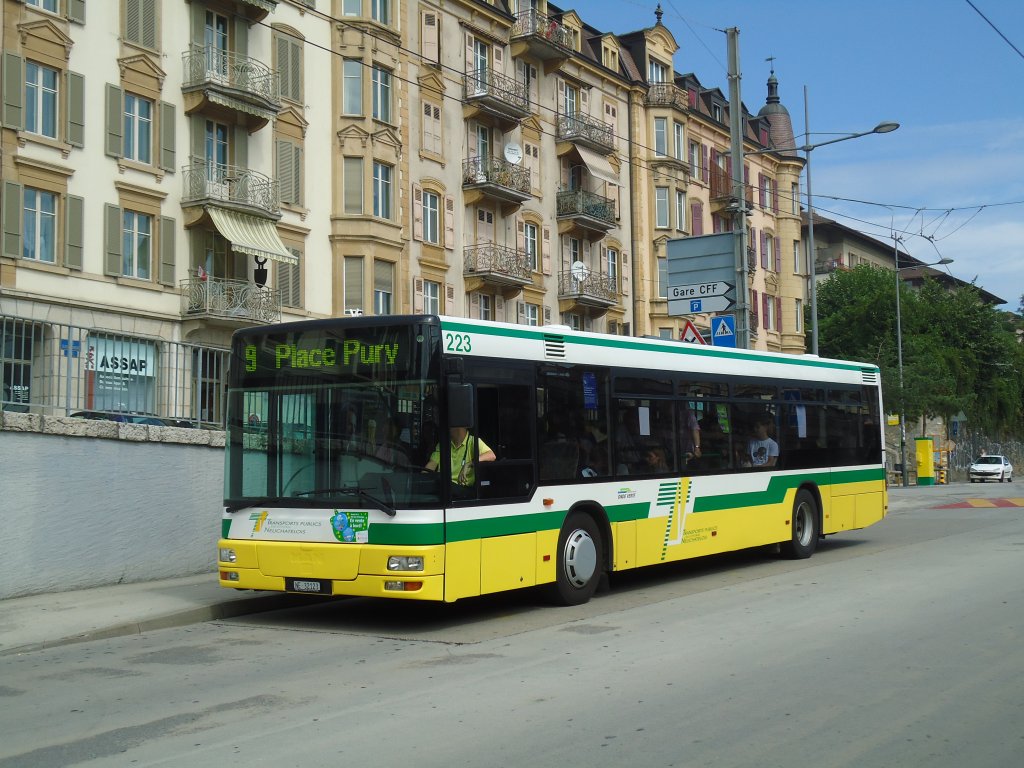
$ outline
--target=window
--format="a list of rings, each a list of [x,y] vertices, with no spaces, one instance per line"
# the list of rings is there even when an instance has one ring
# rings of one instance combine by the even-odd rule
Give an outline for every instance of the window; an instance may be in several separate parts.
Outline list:
[[[763,266],[769,270],[776,270],[775,238],[771,234],[766,232],[764,236],[763,246],[764,250]]]
[[[723,122],[723,110],[722,106],[718,104],[714,104],[712,110],[714,120],[718,122]]]
[[[375,66],[372,70],[372,115],[375,120],[391,123],[391,72]]]
[[[423,280],[423,303],[424,313],[435,315],[440,314],[440,283],[428,280]]]
[[[491,295],[481,293],[477,295],[478,299],[479,310],[478,315],[479,319],[488,320],[494,320],[493,301]]]
[[[27,4],[34,6],[52,13],[58,13],[58,0],[26,0]]]
[[[25,130],[53,139],[57,139],[58,101],[58,71],[28,60],[25,64]]]
[[[675,205],[676,229],[686,231],[686,193],[681,190],[676,190],[675,197]]]
[[[685,149],[684,141],[683,126],[681,123],[674,121],[673,124],[674,139],[673,148],[673,155],[676,160],[683,161]]]
[[[374,262],[374,314],[379,315],[388,315],[393,312],[394,270],[394,263],[379,260]]]
[[[29,322],[13,318],[0,318],[0,370],[2,370],[2,389],[0,389],[0,400],[4,405],[4,409],[11,411],[27,411],[31,399],[33,344],[40,334]]]
[[[343,65],[343,98],[342,113],[348,115],[362,115],[362,64],[359,60],[345,59]]]
[[[664,64],[652,58],[649,61],[649,67],[648,78],[650,83],[665,83],[668,79],[668,67]]]
[[[669,214],[668,191],[668,187],[656,187],[655,192],[655,226],[658,228],[667,228],[669,225]]]
[[[539,271],[538,226],[531,222],[525,222],[524,227],[524,249],[528,257],[529,264],[532,271]]]
[[[606,252],[606,265],[607,275],[609,278],[610,286],[613,291],[617,291],[619,282],[619,253],[617,249],[612,248],[608,248]]]
[[[667,155],[667,119],[662,117],[656,117],[654,120],[654,131],[655,155],[662,157]]]
[[[667,298],[668,294],[668,259],[660,256],[657,260],[657,264],[658,286],[657,284],[658,296],[661,298]]]
[[[424,101],[423,106],[422,139],[422,149],[437,155],[443,155],[442,134],[441,127],[440,106]]]
[[[126,41],[151,49],[156,49],[157,0],[125,0],[124,9],[124,37]]]
[[[440,242],[439,228],[440,216],[440,197],[437,193],[425,190],[423,193],[423,241],[437,246]]]
[[[803,328],[804,312],[802,299],[795,299],[795,322],[794,326],[797,333],[803,333]]]
[[[25,187],[24,191],[22,256],[27,259],[54,264],[56,260],[56,217],[57,195],[51,192]]]
[[[674,338],[674,333],[672,328],[663,327],[659,327],[658,332],[658,336],[660,339],[671,340]]]
[[[371,0],[371,18],[376,21],[385,26],[390,25],[390,0]]]
[[[579,93],[576,87],[567,82],[565,82],[563,92],[563,98],[564,114],[570,116],[574,116],[578,114]]]
[[[153,102],[148,99],[126,92],[124,96],[123,119],[123,157],[132,160],[146,164],[151,164],[152,146]]]
[[[362,14],[361,8],[362,0],[343,0],[343,16],[358,17]]]
[[[133,277],[143,280],[149,280],[151,275],[152,240],[153,222],[152,216],[125,209],[123,213],[122,257],[122,266],[121,275],[129,277]]]
[[[794,274],[802,274],[799,241],[795,240],[792,243],[793,269]]]
[[[581,250],[581,241],[577,238],[571,236],[568,240],[568,255],[570,264],[580,260]]]
[[[762,298],[764,317],[764,328],[771,330],[777,330],[777,320],[775,314],[775,299],[771,296],[767,294],[763,294]]]
[[[375,161],[373,167],[373,215],[381,218],[390,219],[392,215],[392,167]]]
[[[344,257],[344,309],[347,314],[363,314],[363,303],[363,257]]]
[[[799,186],[796,182],[791,185],[791,213],[794,215],[799,215],[800,211],[799,190]]]
[[[344,213],[349,214],[363,214],[363,177],[362,158],[356,157],[344,157]]]
[[[539,325],[539,305],[536,304],[523,302],[522,305],[523,312],[522,317],[522,324],[535,327]]]
[[[691,175],[695,178],[699,175],[701,168],[701,154],[700,143],[693,141],[689,141],[689,161],[691,168]]]

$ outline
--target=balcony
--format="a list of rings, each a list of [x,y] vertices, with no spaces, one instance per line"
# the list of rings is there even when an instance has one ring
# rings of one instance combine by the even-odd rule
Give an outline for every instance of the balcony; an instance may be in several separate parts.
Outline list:
[[[180,281],[182,317],[188,319],[217,320],[230,327],[244,327],[253,323],[269,324],[280,320],[282,303],[280,290],[257,286],[251,282],[231,279],[191,277]]]
[[[259,172],[243,167],[209,162],[200,158],[192,157],[189,165],[183,167],[183,190],[181,204],[185,207],[212,204],[267,218],[280,219],[279,190],[278,182]]]
[[[515,165],[501,158],[493,157],[475,157],[463,161],[463,174],[464,204],[473,206],[482,199],[487,198],[516,206],[532,197],[531,188],[530,170],[520,165]],[[504,211],[506,216],[512,211]]]
[[[511,58],[528,56],[545,62],[545,70],[549,72],[571,56],[574,45],[573,32],[559,22],[535,9],[518,11],[511,32]]]
[[[559,312],[587,311],[591,314],[600,314],[617,304],[619,299],[617,281],[614,276],[594,272],[589,269],[581,272],[571,271],[560,272],[558,276]],[[596,313],[592,310],[602,310]]]
[[[558,191],[556,198],[556,217],[560,223],[559,234],[565,234],[574,230],[600,237],[616,226],[614,200],[585,190]]]
[[[241,119],[250,132],[260,129],[276,116],[281,109],[279,74],[258,60],[211,46],[202,47],[194,46],[183,53],[183,89],[185,114],[201,111],[212,117],[232,122]]]
[[[682,112],[690,109],[689,97],[686,91],[670,83],[654,83],[648,89],[646,100],[647,106],[672,108]]]
[[[559,114],[556,132],[557,141],[566,141],[581,145],[602,154],[611,154],[615,149],[615,137],[611,126],[582,113],[577,112],[568,114]],[[559,156],[565,152],[559,151]]]
[[[481,68],[465,73],[464,78],[464,117],[468,119],[474,118],[489,117],[505,132],[531,114],[526,84],[493,71],[489,68]]]
[[[513,295],[532,282],[532,259],[528,253],[500,246],[493,243],[481,243],[463,248],[463,269],[467,292],[477,291],[484,286],[494,287],[506,294]]]
[[[850,268],[844,262],[842,258],[833,258],[835,259],[816,260],[816,274],[830,274],[836,271],[848,271]]]

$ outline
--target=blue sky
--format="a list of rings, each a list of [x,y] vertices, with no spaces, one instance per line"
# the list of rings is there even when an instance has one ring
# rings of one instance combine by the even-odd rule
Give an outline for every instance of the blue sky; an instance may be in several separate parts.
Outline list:
[[[972,281],[1008,302],[1001,308],[1016,310],[1024,293],[1024,59],[999,33],[1024,52],[1024,2],[1017,0],[774,0],[662,0],[663,20],[681,46],[674,63],[677,72],[694,72],[706,87],[718,87],[728,94],[726,37],[719,29],[739,28],[742,100],[754,114],[764,103],[772,55],[781,97],[791,116],[799,144],[805,131],[803,89],[807,88],[812,143],[871,128],[884,119],[901,123],[899,131],[847,141],[811,152],[815,211],[891,244],[894,229],[903,236],[902,250],[923,261],[954,258],[946,269],[961,280]],[[622,33],[653,25],[657,0],[592,0],[572,5],[586,22],[601,30]]]

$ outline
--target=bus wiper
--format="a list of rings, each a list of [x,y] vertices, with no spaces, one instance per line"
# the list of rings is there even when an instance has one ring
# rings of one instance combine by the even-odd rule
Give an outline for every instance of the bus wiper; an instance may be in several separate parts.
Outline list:
[[[293,495],[298,496],[309,496],[334,493],[354,493],[361,499],[368,501],[374,507],[392,517],[396,516],[397,512],[394,508],[385,501],[379,498],[357,485],[351,485],[331,488],[324,488],[298,492]]]
[[[275,496],[265,496],[267,497],[252,498],[225,504],[226,511],[230,513],[238,511],[247,508],[258,506],[267,506],[284,501],[285,497]]]

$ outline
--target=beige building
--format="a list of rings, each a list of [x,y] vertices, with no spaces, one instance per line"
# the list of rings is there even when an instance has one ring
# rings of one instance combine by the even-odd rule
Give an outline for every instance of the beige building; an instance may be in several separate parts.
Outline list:
[[[0,303],[5,407],[46,410],[134,410],[216,424],[220,419],[228,341],[233,330],[255,324],[328,316],[430,312],[539,325],[554,323],[604,333],[677,336],[684,319],[667,315],[664,246],[670,239],[732,229],[727,102],[720,92],[672,69],[677,42],[657,16],[654,26],[632,33],[596,30],[576,13],[539,0],[481,1],[316,0],[0,0],[3,25],[2,77]],[[747,157],[748,299],[758,348],[801,353],[805,272],[799,263],[799,158],[769,152]],[[758,116],[744,115],[746,151],[792,145],[792,130],[770,82],[768,103]]]

